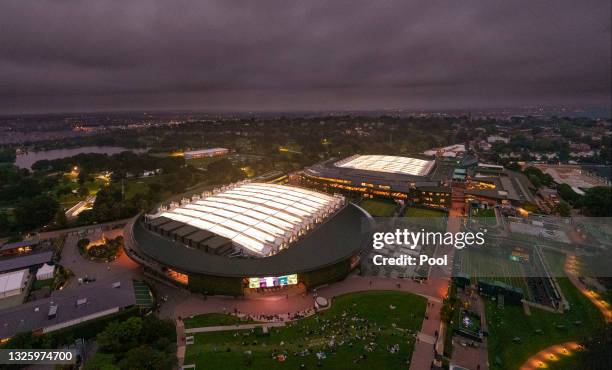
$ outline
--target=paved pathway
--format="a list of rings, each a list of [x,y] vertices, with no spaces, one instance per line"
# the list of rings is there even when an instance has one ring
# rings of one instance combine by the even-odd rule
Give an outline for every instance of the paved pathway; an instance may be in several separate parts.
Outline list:
[[[279,322],[270,322],[260,323],[246,324],[232,325],[216,326],[202,327],[190,328],[183,330],[187,334],[199,333],[212,332],[222,331],[243,330],[248,330],[263,326],[270,327],[283,327],[286,323],[283,321]]]
[[[176,320],[177,348],[178,369],[181,369],[184,363],[186,349],[185,336],[184,324],[182,320]]]
[[[157,288],[161,295],[168,295],[168,301],[163,303],[159,313],[164,317],[173,318],[186,317],[199,314],[221,312],[237,312],[253,316],[266,315],[292,315],[312,310],[314,306],[314,299],[312,294],[294,295],[288,297],[284,295],[266,297],[254,300],[239,298],[217,296],[205,298],[200,295],[194,294],[175,288],[160,284],[156,284]],[[403,280],[399,279],[372,277],[368,278],[352,275],[342,281],[317,289],[318,295],[329,298],[352,292],[375,290],[388,290],[409,292],[423,296],[434,302],[440,302],[446,291],[445,281],[430,282],[423,284],[407,279]]]
[[[420,331],[417,336],[417,339],[410,363],[410,370],[419,370],[430,369],[430,368],[435,357],[435,352],[437,337],[440,325],[440,310],[442,305],[441,300],[437,299],[438,300],[428,300],[426,314]]]
[[[66,285],[67,288],[78,286],[78,279],[87,276],[98,280],[117,275],[124,275],[127,273],[131,273],[135,276],[139,275],[140,271],[139,266],[129,258],[122,249],[121,254],[116,260],[109,263],[88,261],[81,256],[76,245],[79,237],[75,235],[69,235],[66,239],[65,244],[62,250],[60,264],[70,269],[76,276],[70,279]],[[109,238],[114,238],[122,234],[122,229],[105,231],[104,234]],[[102,233],[99,232],[89,235],[90,240],[95,240],[101,237]]]

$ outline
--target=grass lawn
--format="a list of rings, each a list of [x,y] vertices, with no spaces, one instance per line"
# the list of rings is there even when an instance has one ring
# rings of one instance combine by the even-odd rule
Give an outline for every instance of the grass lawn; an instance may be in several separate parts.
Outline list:
[[[133,198],[136,194],[144,194],[147,192],[148,186],[146,183],[145,179],[134,179],[136,180],[131,180],[126,183],[125,192],[125,199],[129,199]]]
[[[391,217],[396,209],[397,205],[394,201],[390,200],[372,199],[366,199],[361,202],[360,206],[364,209],[371,215],[375,217]]]
[[[419,208],[410,207],[405,209],[404,217],[419,218],[423,218],[442,217],[446,216],[446,212],[437,210],[434,210]]]
[[[195,335],[195,344],[187,346],[185,364],[196,364],[196,368],[225,369],[249,368],[254,369],[298,369],[302,363],[306,369],[316,368],[319,360],[323,368],[334,369],[407,369],[407,362],[411,357],[415,340],[411,333],[420,330],[426,306],[426,299],[411,293],[386,292],[366,292],[349,294],[334,298],[331,308],[317,315],[299,321],[282,328],[272,328],[266,337],[253,330],[201,333]],[[271,356],[274,354],[286,353],[286,361],[280,362]],[[317,360],[317,353],[325,354],[325,359]]]
[[[46,286],[48,286],[52,288],[54,282],[54,278],[49,278],[51,279],[39,280],[35,280],[33,287],[34,290],[40,289]]]
[[[243,320],[233,315],[217,313],[211,313],[207,314],[196,315],[192,318],[185,318],[184,320],[185,328],[205,327],[216,326],[220,326],[240,324],[245,324],[257,322],[252,320]]]
[[[486,299],[486,317],[489,333],[488,344],[490,369],[517,369],[532,355],[549,346],[573,340],[579,341],[595,332],[602,330],[605,326],[604,320],[598,309],[591,304],[589,300],[580,293],[567,278],[558,278],[557,280],[566,298],[570,304],[570,309],[562,314],[558,314],[533,308],[529,316],[525,314],[522,306],[507,305],[502,309],[497,309],[497,303]],[[521,338],[519,343],[513,342],[515,337]],[[541,334],[535,333],[537,329],[542,330]],[[563,328],[556,327],[561,324]],[[582,321],[578,325],[576,321]]]

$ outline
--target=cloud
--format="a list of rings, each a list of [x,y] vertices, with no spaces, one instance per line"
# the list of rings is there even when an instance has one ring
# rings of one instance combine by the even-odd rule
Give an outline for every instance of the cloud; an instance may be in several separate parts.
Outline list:
[[[8,1],[0,4],[0,110],[7,112],[31,111],[163,108],[214,109],[366,109],[415,106],[422,107],[508,105],[522,103],[571,103],[606,102],[610,96],[610,1],[536,0],[440,1],[302,1],[183,1],[45,1],[29,2]]]

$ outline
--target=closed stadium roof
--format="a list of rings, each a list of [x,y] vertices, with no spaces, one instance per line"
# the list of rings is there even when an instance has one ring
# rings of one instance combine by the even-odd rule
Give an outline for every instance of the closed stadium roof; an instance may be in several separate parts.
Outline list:
[[[406,157],[377,155],[355,155],[335,163],[336,167],[351,168],[361,170],[384,172],[390,173],[405,174],[415,176],[425,176],[430,172],[435,162],[431,161]]]
[[[344,198],[337,196],[331,196],[302,188],[266,183],[244,183],[226,187],[210,194],[206,193],[203,198],[197,197],[162,212],[152,217],[162,216],[225,237],[254,254],[261,256],[268,256],[284,248],[316,223],[321,221],[344,204]]]

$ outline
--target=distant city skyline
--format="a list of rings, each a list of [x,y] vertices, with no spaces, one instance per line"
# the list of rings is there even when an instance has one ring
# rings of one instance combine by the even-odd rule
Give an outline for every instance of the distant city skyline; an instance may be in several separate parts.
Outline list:
[[[122,3],[106,1],[69,3],[49,1],[30,3],[11,2],[0,4],[0,114],[141,110],[250,111],[426,109],[471,109],[541,104],[609,107],[611,96],[611,29],[609,1],[480,1],[427,3],[411,1],[324,1],[302,2],[266,1],[262,2],[182,1],[169,3],[156,1]]]

